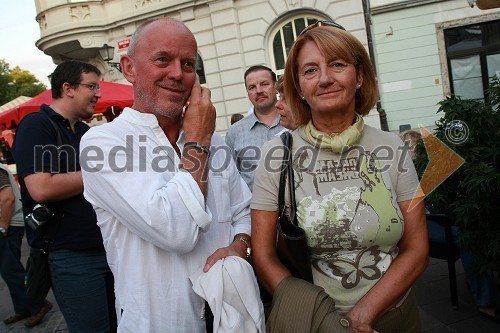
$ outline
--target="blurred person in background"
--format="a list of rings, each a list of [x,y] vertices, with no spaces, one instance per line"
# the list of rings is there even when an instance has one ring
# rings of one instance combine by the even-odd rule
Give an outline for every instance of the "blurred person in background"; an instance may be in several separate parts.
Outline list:
[[[15,314],[4,320],[4,324],[9,325],[29,317],[28,321],[24,324],[28,327],[33,327],[40,323],[48,312],[53,308],[52,304],[46,300],[36,302],[29,300],[26,294],[25,283],[25,279],[26,271],[21,261],[21,253],[22,241],[24,234],[24,220],[23,216],[21,198],[18,185],[6,164],[0,164],[0,273],[6,284],[9,290],[15,313]]]
[[[280,125],[289,130],[295,130],[297,126],[294,125],[293,119],[291,114],[290,109],[287,104],[285,97],[284,89],[283,76],[281,76],[277,81],[275,85],[277,91],[279,96],[275,106],[278,112],[280,121]]]
[[[245,85],[249,99],[253,106],[253,112],[248,114],[245,118],[239,121],[229,128],[225,140],[227,145],[231,149],[233,157],[240,173],[250,190],[252,190],[254,173],[260,157],[260,149],[264,142],[268,141],[284,129],[280,124],[279,117],[275,105],[277,101],[277,93],[275,87],[276,75],[269,67],[261,65],[256,65],[248,68],[244,74],[244,79]]]
[[[237,113],[238,114],[233,114],[231,117],[230,124],[232,125],[238,121],[243,119],[245,117],[241,114]]]
[[[460,257],[465,274],[467,286],[471,292],[480,315],[492,320],[500,323],[500,309],[497,308],[497,301],[499,295],[493,272],[489,271],[479,274],[474,271],[473,263],[474,259],[472,253],[460,248]],[[445,233],[443,225],[436,221],[431,219],[427,219],[427,226],[429,241],[432,243],[445,244]],[[415,159],[415,147],[422,138],[421,133],[415,130],[407,130],[400,134],[401,139],[409,146],[408,150],[411,158]],[[458,226],[454,225],[451,228],[454,241],[460,231]]]

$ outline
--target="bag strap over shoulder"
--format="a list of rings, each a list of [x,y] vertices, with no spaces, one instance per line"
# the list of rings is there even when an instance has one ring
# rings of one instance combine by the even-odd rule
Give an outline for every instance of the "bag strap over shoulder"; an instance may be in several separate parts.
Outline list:
[[[285,192],[287,177],[288,179],[289,190],[290,200],[290,221],[296,225],[297,221],[295,217],[296,211],[295,191],[294,182],[294,178],[292,160],[292,154],[291,154],[293,143],[293,139],[291,134],[288,130],[280,135],[282,141],[284,146],[284,151],[281,169],[280,172],[280,177],[278,197],[278,212],[279,218],[285,214]]]
[[[45,250],[48,251],[50,244],[54,242],[56,233],[62,218],[61,214],[59,212],[55,212],[56,215],[53,221],[50,221],[47,226],[44,236],[45,246]],[[54,119],[48,117],[53,127],[57,134],[56,144],[59,149],[62,144],[62,140],[60,131],[58,126]],[[59,164],[59,153],[57,160]]]
[[[42,236],[44,244],[42,250],[47,255],[50,245],[55,241],[55,235],[58,229],[61,222],[62,217],[61,213],[57,212],[55,218],[44,226],[43,236]],[[54,129],[56,133],[56,145],[58,149],[63,144],[61,134],[58,126],[55,120],[48,116],[47,116],[50,121],[50,123]],[[58,153],[57,158],[59,164],[59,155]],[[30,115],[29,113],[25,118]],[[34,114],[36,113],[31,113]]]
[[[62,144],[62,139],[60,131],[58,126],[54,119],[47,115],[48,119],[49,119],[52,126],[56,132],[56,143],[57,147],[60,147]],[[31,115],[37,114],[41,112],[33,112],[35,113],[30,113],[25,116],[24,117],[18,125],[18,127],[21,125],[22,121],[23,121]]]
[[[50,117],[49,116],[50,122],[55,130],[57,134],[56,142],[58,149],[62,144],[62,140],[60,131],[57,124],[56,124],[55,120],[54,120]]]

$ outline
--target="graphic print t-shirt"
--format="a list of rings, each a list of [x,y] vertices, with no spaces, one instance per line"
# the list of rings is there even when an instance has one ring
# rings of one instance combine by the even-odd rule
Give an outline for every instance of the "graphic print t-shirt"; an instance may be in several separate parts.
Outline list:
[[[335,300],[337,309],[342,312],[348,312],[365,293],[379,280],[398,254],[397,243],[403,234],[404,226],[403,216],[399,208],[398,202],[412,199],[418,186],[418,178],[409,155],[398,137],[394,134],[380,131],[369,126],[365,126],[359,145],[341,154],[316,148],[303,140],[296,131],[293,134],[294,145],[292,150],[298,223],[305,229],[311,253],[314,283],[322,287]],[[251,208],[268,211],[276,211],[279,179],[279,166],[281,162],[281,140],[277,138],[264,146],[262,154],[263,158],[257,169]]]

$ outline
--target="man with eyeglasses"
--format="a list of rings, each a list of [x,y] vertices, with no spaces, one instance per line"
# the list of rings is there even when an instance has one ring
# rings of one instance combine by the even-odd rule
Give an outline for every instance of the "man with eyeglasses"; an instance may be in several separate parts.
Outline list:
[[[32,214],[37,203],[45,206],[49,211],[46,221],[36,215],[32,215],[36,223],[26,223],[28,244],[33,248],[47,250],[53,292],[70,332],[116,332],[116,313],[114,309],[114,283],[113,276],[107,262],[102,238],[93,207],[83,196],[83,183],[79,158],[79,149],[81,137],[90,127],[80,119],[88,119],[93,115],[96,104],[101,96],[99,84],[100,71],[95,66],[70,59],[58,65],[51,76],[52,95],[53,101],[50,106],[43,104],[38,112],[26,116],[18,127],[12,151],[16,163],[21,189],[24,216]],[[50,229],[56,235],[48,241]]]

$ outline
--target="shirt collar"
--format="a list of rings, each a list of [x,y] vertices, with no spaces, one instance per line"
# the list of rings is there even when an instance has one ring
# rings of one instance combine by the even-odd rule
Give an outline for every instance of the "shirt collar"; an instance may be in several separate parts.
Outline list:
[[[129,107],[126,107],[123,111],[120,117],[128,122],[143,126],[154,128],[160,128],[157,118],[154,114],[147,113],[143,113]],[[185,139],[185,135],[182,127],[179,132],[179,135],[176,143],[179,145],[184,143]]]
[[[143,113],[129,107],[126,107],[120,116],[121,117],[125,120],[132,123],[144,126],[152,127],[156,127],[159,126],[158,121],[155,115],[150,113]]]
[[[65,120],[67,122],[68,125],[69,123],[67,119],[62,115],[58,113],[54,110],[48,105],[46,104],[42,104],[40,108],[40,111],[48,116],[57,122],[62,123],[66,126]],[[83,127],[84,128],[88,128],[87,126],[83,126],[84,122],[78,120],[75,124],[75,128],[77,132]]]
[[[269,126],[258,119],[254,112],[251,113],[251,114],[246,117],[248,117],[250,122],[251,122],[251,128],[254,128],[256,125],[258,123],[264,126],[271,128],[273,128],[279,124],[279,116],[277,117],[271,126]]]
[[[46,104],[42,104],[40,108],[40,111],[48,116],[52,118],[56,118],[63,119],[65,118],[50,107],[50,106]]]

